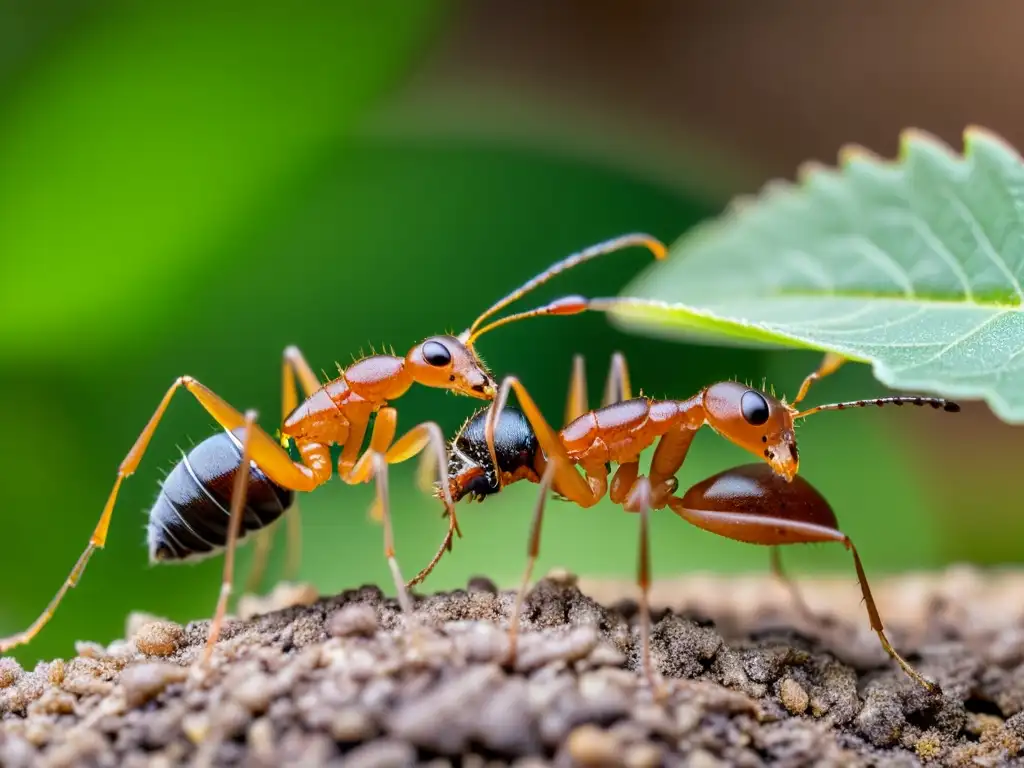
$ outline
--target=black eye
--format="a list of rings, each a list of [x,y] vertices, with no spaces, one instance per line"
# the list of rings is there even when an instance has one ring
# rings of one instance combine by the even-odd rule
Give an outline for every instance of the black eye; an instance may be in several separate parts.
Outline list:
[[[755,391],[749,390],[742,395],[740,404],[743,417],[750,424],[756,426],[762,425],[769,419],[770,411],[768,403],[762,395]]]
[[[429,341],[424,344],[422,349],[424,358],[430,365],[437,367],[442,367],[451,363],[451,355],[448,349],[442,343],[435,341]]]

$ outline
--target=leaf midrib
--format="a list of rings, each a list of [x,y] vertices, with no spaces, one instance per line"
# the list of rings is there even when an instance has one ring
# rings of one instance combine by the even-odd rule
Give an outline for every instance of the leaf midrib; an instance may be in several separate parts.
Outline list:
[[[801,298],[817,300],[846,299],[855,299],[860,301],[905,303],[909,305],[921,305],[957,309],[980,309],[1004,312],[1023,312],[1024,308],[1019,299],[1014,303],[983,302],[960,299],[945,299],[916,295],[914,297],[885,295],[852,291],[839,291],[823,292],[790,290],[783,290],[742,297],[743,302],[769,301],[780,298]],[[708,312],[712,306],[722,306],[721,302],[709,303],[700,304],[700,308]],[[685,306],[685,302],[660,302],[668,305]]]

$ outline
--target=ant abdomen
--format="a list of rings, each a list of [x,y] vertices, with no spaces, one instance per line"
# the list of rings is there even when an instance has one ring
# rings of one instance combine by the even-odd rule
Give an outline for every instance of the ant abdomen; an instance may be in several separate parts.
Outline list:
[[[742,542],[764,544],[778,544],[793,543],[814,532],[838,530],[838,522],[832,507],[816,488],[799,474],[789,481],[778,475],[764,462],[740,466],[721,472],[694,485],[680,498],[669,503],[676,513],[707,530]]]
[[[150,511],[147,531],[150,560],[163,562],[191,560],[218,553],[226,546],[232,490],[241,464],[242,445],[238,435],[225,431],[210,437],[192,448],[174,467],[163,482],[157,499]],[[253,462],[250,466],[245,510],[239,535],[240,539],[252,532],[270,525],[290,508],[295,492],[273,483]]]

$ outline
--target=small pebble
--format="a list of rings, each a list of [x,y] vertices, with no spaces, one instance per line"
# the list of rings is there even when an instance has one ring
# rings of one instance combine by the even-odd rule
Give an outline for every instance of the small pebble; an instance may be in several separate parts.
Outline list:
[[[48,675],[49,681],[52,685],[59,686],[64,680],[66,671],[65,662],[61,659],[56,659],[49,665]]]
[[[354,636],[373,636],[379,628],[379,623],[377,613],[373,606],[361,603],[355,603],[343,607],[334,613],[328,620],[326,629],[329,636],[335,637]]]
[[[637,744],[627,749],[625,757],[625,765],[629,768],[658,768],[662,763],[662,753],[660,749],[652,744]]]
[[[469,579],[467,586],[468,592],[483,592],[495,595],[499,592],[497,585],[489,578],[482,576],[475,576]]]
[[[779,693],[780,699],[788,711],[792,714],[797,715],[802,714],[807,710],[809,703],[809,694],[795,679],[787,677],[780,684]]]
[[[22,675],[23,671],[19,663],[14,658],[5,657],[0,659],[0,689],[8,687],[14,684],[19,678]]]
[[[375,729],[372,722],[365,712],[355,707],[344,707],[333,713],[328,722],[328,729],[332,737],[339,742],[348,742],[352,743],[362,741],[372,736]]]
[[[107,657],[107,649],[101,644],[89,641],[76,641],[74,645],[76,653],[79,657],[98,660]]]
[[[178,650],[184,639],[184,631],[180,625],[167,621],[152,621],[141,626],[133,636],[134,641],[138,650],[145,655],[165,657],[173,654]]]
[[[407,743],[394,740],[383,739],[370,742],[354,749],[345,755],[344,764],[347,768],[403,768],[414,766],[416,762],[416,753],[413,747]]]
[[[121,674],[120,681],[125,693],[126,703],[131,709],[142,705],[159,695],[169,684],[184,681],[187,677],[187,669],[173,664],[162,662],[148,662],[129,667]]]
[[[622,750],[618,740],[611,734],[593,725],[587,724],[575,728],[568,736],[567,745],[569,754],[576,763],[585,766],[617,766],[623,764]]]

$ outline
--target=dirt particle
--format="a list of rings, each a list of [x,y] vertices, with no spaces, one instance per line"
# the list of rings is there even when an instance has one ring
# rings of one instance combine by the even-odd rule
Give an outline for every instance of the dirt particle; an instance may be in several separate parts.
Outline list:
[[[334,637],[357,636],[372,636],[378,629],[379,623],[376,611],[371,605],[356,603],[344,607],[337,611],[328,619],[326,629],[329,636]]]
[[[807,710],[809,703],[809,696],[806,690],[793,678],[787,677],[781,681],[779,688],[779,697],[783,704],[790,713],[794,715],[802,714]]]
[[[66,669],[64,661],[60,659],[56,659],[50,664],[48,672],[49,681],[52,685],[59,686],[64,681],[65,677]]]
[[[596,628],[589,626],[579,626],[557,635],[532,633],[520,637],[515,665],[517,672],[529,672],[555,661],[571,662],[587,656],[598,644],[599,636]]]
[[[576,727],[569,735],[567,742],[567,749],[570,756],[577,764],[584,766],[605,768],[622,765],[624,761],[624,757],[621,745],[614,735],[591,724]]]
[[[475,576],[468,580],[467,588],[469,592],[482,592],[494,595],[498,595],[498,587],[492,580],[484,576]]]
[[[933,760],[941,756],[943,749],[942,738],[937,734],[932,732],[928,732],[918,739],[914,745],[915,752],[922,760],[927,761]]]
[[[344,758],[344,765],[348,768],[404,768],[415,765],[416,759],[416,753],[412,746],[407,743],[390,739],[380,739],[360,746],[347,753]]]
[[[18,680],[21,675],[23,670],[16,660],[5,657],[0,659],[0,689],[6,688],[13,685]]]
[[[126,703],[129,708],[136,708],[148,702],[157,696],[171,683],[180,682],[186,679],[187,673],[186,669],[173,664],[162,662],[147,662],[128,667],[121,675],[120,681],[124,691]]]
[[[133,636],[135,645],[140,652],[149,656],[167,657],[175,653],[184,639],[184,630],[180,625],[167,621],[152,621],[141,625]]]
[[[372,721],[365,711],[353,706],[348,706],[334,712],[328,722],[328,728],[331,735],[337,742],[349,742],[354,743],[367,740],[374,735],[375,727]]]
[[[653,744],[638,744],[630,747],[626,750],[624,762],[626,768],[656,768],[663,764],[663,753],[661,749]]]
[[[888,746],[896,743],[901,735],[905,721],[904,713],[895,691],[875,685],[869,690],[863,708],[855,720],[860,733],[876,746],[881,747]]]

